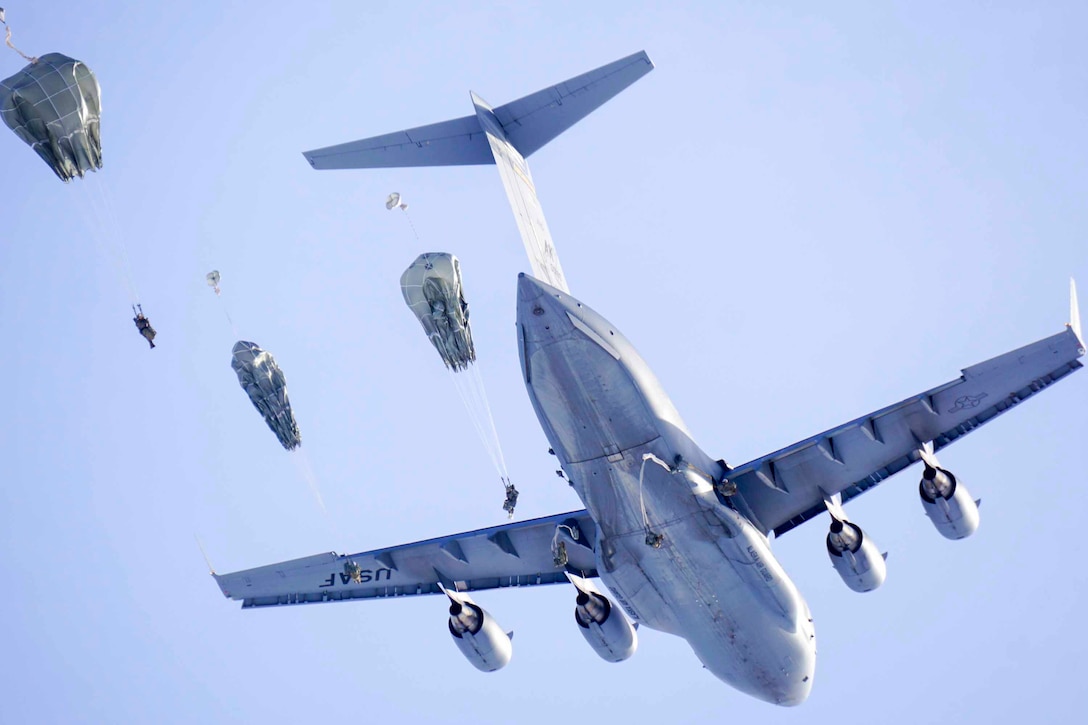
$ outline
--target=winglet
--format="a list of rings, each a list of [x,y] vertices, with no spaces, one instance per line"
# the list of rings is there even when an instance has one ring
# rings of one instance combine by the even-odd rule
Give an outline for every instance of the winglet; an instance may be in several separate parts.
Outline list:
[[[1079,308],[1077,298],[1075,281],[1071,276],[1070,281],[1070,321],[1068,325],[1080,341],[1083,347],[1084,339],[1082,333]]]

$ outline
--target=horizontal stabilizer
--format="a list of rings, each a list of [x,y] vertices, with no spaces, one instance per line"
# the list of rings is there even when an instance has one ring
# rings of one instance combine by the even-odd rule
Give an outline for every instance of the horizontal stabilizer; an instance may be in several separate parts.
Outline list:
[[[495,116],[502,126],[507,139],[524,158],[529,156],[653,69],[653,65],[646,52],[642,51],[493,109]]]
[[[460,118],[306,152],[303,154],[314,169],[380,168],[494,164],[490,148],[476,117],[472,115]]]
[[[527,157],[651,70],[654,66],[645,52],[639,52],[496,108],[493,112],[507,140],[523,157]],[[473,115],[305,152],[304,156],[314,169],[379,168],[494,164],[495,160],[477,115]]]

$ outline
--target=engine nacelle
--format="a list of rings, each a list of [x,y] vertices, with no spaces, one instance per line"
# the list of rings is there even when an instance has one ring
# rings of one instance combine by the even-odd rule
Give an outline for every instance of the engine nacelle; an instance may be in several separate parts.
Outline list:
[[[493,672],[508,664],[512,656],[512,633],[506,633],[490,614],[476,604],[466,595],[445,590],[450,601],[449,614],[449,630],[455,643],[467,659],[478,669],[484,672]]]
[[[850,522],[833,519],[826,541],[827,551],[834,567],[848,587],[857,592],[867,592],[878,588],[886,579],[886,562],[875,543],[865,535],[860,527]]]
[[[610,599],[599,592],[588,580],[568,574],[568,577],[578,590],[575,612],[575,619],[584,638],[601,658],[609,662],[621,662],[632,656],[637,648],[637,633],[634,627],[612,603]]]
[[[958,482],[955,476],[945,469],[932,466],[927,463],[919,487],[919,493],[925,512],[935,527],[944,537],[954,540],[964,538],[974,533],[979,526],[980,518],[978,503],[973,499],[965,486]]]

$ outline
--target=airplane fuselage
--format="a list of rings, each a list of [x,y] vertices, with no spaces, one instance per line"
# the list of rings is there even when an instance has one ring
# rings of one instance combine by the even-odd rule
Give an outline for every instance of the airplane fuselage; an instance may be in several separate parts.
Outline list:
[[[608,321],[571,296],[523,274],[518,283],[518,332],[523,374],[534,409],[567,477],[598,526],[596,550],[599,575],[631,618],[648,627],[685,638],[706,668],[723,681],[755,697],[784,706],[802,703],[811,689],[815,659],[815,636],[808,607],[770,551],[767,538],[739,513],[716,495],[713,487],[726,471],[693,442],[677,411],[635,349]]]

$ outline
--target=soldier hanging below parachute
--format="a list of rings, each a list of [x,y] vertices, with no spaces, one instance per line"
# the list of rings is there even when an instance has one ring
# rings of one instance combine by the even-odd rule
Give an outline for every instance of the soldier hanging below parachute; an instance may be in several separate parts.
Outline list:
[[[406,303],[419,322],[448,370],[476,430],[490,457],[504,487],[503,510],[513,517],[519,493],[510,480],[482,378],[476,364],[476,353],[469,320],[469,307],[464,294],[459,260],[450,253],[433,252],[421,254],[401,276],[401,291]],[[393,192],[386,200],[386,209],[407,211],[407,205],[399,193]],[[418,241],[413,224],[412,231]]]
[[[301,442],[299,429],[294,417],[287,394],[285,377],[271,354],[262,350],[255,342],[239,341],[233,346],[231,366],[236,373],[241,386],[285,449],[292,450],[300,446]]]
[[[60,53],[50,53],[35,58],[19,50],[12,41],[12,29],[6,26],[5,44],[29,62],[24,68],[0,82],[0,117],[15,134],[33,149],[58,177],[66,183],[77,176],[81,178],[103,167],[100,131],[101,113],[101,91],[95,74],[82,62]],[[97,233],[107,244],[107,251],[115,254],[120,273],[130,292],[137,329],[153,349],[156,332],[139,307],[140,300],[132,280],[124,240],[117,230],[108,190],[99,186],[97,198],[78,195],[80,202],[88,205],[98,220]],[[0,7],[0,22],[7,21]]]
[[[133,311],[136,315],[133,319],[139,333],[143,337],[147,340],[151,350],[156,347],[153,341],[157,334],[147,317],[143,313],[141,304],[133,305]]]

